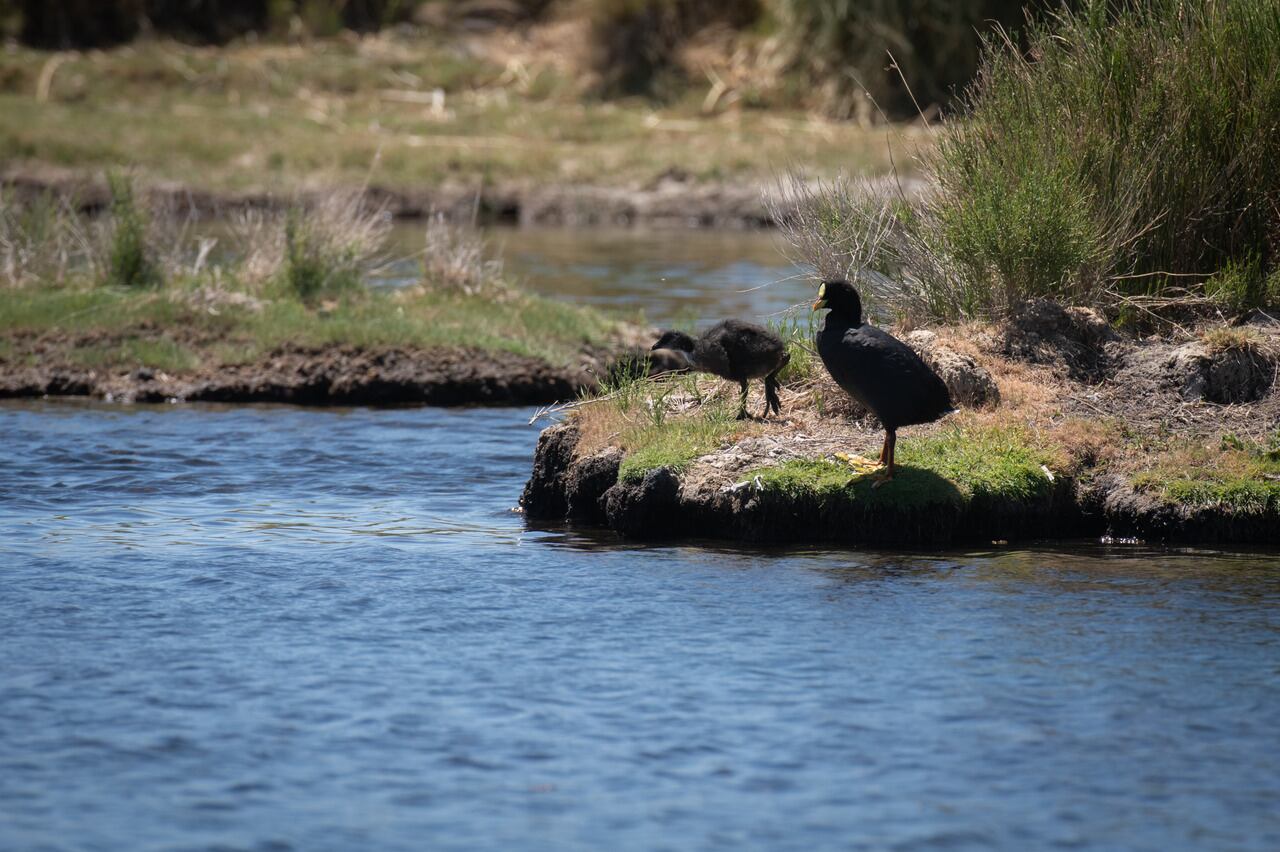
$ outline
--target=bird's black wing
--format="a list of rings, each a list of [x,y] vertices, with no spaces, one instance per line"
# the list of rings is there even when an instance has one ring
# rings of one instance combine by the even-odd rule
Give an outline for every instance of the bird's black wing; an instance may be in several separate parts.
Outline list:
[[[934,372],[910,347],[880,329],[865,324],[854,327],[825,329],[819,336],[819,353],[835,381],[852,396],[872,410],[886,424],[894,427],[933,420],[952,407],[946,387]]]

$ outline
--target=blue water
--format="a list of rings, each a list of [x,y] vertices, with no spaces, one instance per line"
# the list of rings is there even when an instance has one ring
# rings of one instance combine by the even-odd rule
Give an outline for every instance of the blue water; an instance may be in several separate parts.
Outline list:
[[[527,529],[514,507],[537,436],[525,410],[353,410],[0,402],[0,849],[647,849],[1280,848],[1280,559],[1272,555],[1093,547],[915,555],[805,549],[757,551],[714,546],[635,547],[604,536]]]

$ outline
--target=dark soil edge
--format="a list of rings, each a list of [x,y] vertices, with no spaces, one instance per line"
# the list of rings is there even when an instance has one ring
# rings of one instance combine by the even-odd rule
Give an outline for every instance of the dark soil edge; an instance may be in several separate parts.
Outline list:
[[[0,398],[59,396],[89,396],[116,402],[212,401],[234,403],[272,402],[305,405],[360,405],[381,406],[415,404],[443,406],[478,405],[509,406],[543,405],[575,397],[583,389],[594,387],[594,359],[584,355],[581,364],[559,368],[539,359],[506,353],[467,349],[365,349],[352,346],[316,349],[281,349],[257,363],[219,367],[172,375],[146,368],[124,371],[96,370],[59,363],[30,366],[0,361]]]
[[[1241,515],[1221,509],[1176,506],[1135,490],[1123,477],[1102,475],[1085,482],[1059,476],[1053,489],[1037,501],[972,501],[963,508],[942,504],[910,510],[847,504],[820,506],[749,488],[727,492],[687,492],[674,472],[664,468],[650,471],[640,483],[618,482],[621,453],[613,448],[583,459],[574,458],[578,435],[571,422],[545,429],[539,438],[531,476],[520,500],[528,521],[605,527],[631,539],[722,539],[756,544],[827,543],[898,547],[942,547],[1000,542],[1112,538],[1184,544],[1280,544],[1280,518],[1275,515]]]
[[[386,211],[397,219],[419,219],[438,214],[458,223],[553,226],[652,226],[748,229],[772,227],[773,222],[764,202],[765,183],[718,183],[665,179],[648,186],[625,187],[584,184],[541,185],[518,181],[490,184],[404,187],[370,186],[365,190],[366,205]],[[214,217],[245,209],[277,210],[321,200],[334,189],[301,191],[295,194],[274,194],[264,191],[218,192],[171,182],[147,183],[142,189],[150,203],[183,216]],[[49,195],[69,199],[84,212],[98,212],[110,204],[109,190],[103,177],[49,166],[14,167],[0,174],[0,190],[21,199]]]

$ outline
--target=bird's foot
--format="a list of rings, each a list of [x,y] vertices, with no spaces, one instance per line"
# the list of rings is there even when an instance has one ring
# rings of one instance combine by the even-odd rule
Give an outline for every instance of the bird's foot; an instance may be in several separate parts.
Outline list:
[[[834,456],[859,473],[864,473],[880,468],[880,464],[865,457],[860,455],[838,452]]]
[[[891,474],[885,473],[875,477],[872,486],[873,489],[877,489],[889,482],[894,478]]]

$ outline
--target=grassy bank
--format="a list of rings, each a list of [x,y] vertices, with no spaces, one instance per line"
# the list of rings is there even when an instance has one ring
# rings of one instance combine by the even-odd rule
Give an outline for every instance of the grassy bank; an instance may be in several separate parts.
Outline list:
[[[322,348],[335,346],[415,348],[463,347],[535,357],[557,365],[567,364],[586,346],[607,347],[617,323],[597,312],[514,290],[498,302],[484,296],[439,292],[426,285],[399,293],[351,292],[315,305],[283,294],[259,299],[231,286],[213,290],[187,282],[155,293],[116,288],[27,287],[0,295],[0,329],[7,337],[0,359],[30,364],[54,354],[80,366],[105,369],[151,367],[170,371],[253,363],[279,347]]]
[[[664,107],[642,98],[608,101],[583,98],[572,70],[558,61],[555,45],[513,46],[495,36],[445,37],[390,32],[358,38],[335,38],[302,44],[237,42],[220,49],[150,41],[108,51],[52,54],[20,47],[0,52],[0,159],[11,173],[38,173],[43,166],[85,171],[131,166],[143,181],[162,180],[213,192],[263,190],[285,193],[304,187],[379,185],[400,191],[448,185],[475,187],[504,183],[645,186],[671,173],[697,181],[768,181],[775,172],[801,162],[816,173],[883,173],[889,168],[884,131],[816,119],[797,107],[703,112],[704,84]],[[902,131],[899,146],[913,147],[916,131]]]
[[[462,347],[538,358],[555,365],[570,364],[585,347],[605,347],[615,341],[621,324],[593,310],[534,296],[506,282],[500,265],[487,258],[474,233],[435,220],[425,226],[423,250],[415,257],[397,259],[400,272],[418,279],[394,290],[365,287],[366,276],[388,261],[386,216],[367,212],[360,196],[336,196],[317,207],[247,217],[220,234],[230,245],[223,250],[195,224],[179,224],[139,205],[127,181],[116,179],[111,209],[102,217],[87,217],[55,199],[28,208],[0,203],[0,328],[6,342],[0,360],[31,367],[50,360],[101,369],[148,367],[177,372],[255,362],[277,348],[392,347],[419,349]]]

